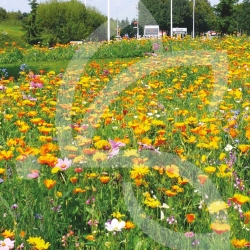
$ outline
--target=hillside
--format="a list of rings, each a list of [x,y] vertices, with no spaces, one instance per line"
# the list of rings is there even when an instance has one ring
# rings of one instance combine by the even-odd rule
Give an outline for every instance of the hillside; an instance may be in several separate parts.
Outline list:
[[[14,42],[19,46],[24,47],[30,46],[23,40],[24,30],[23,31],[22,26],[21,22],[15,21],[2,21],[4,22],[0,22],[0,48],[2,48],[7,45],[6,44],[6,43],[11,44]]]

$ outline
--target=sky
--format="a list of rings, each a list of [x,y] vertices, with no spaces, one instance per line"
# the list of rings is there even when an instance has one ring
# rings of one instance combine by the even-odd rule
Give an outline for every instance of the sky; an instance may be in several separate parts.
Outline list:
[[[136,18],[137,10],[136,11],[136,6],[138,2],[138,0],[109,0],[110,4],[110,17],[114,19],[118,19],[121,20],[126,18],[127,16],[130,21],[134,18]],[[1,7],[8,11],[18,11],[30,13],[30,8],[28,0],[0,0],[0,7]],[[108,5],[108,0],[79,0],[85,4],[85,1],[86,1],[86,5],[93,6],[97,8],[102,14],[107,15]],[[210,0],[211,5],[219,4],[219,0]],[[46,2],[46,0],[38,0],[37,3]],[[174,0],[173,0],[173,4],[174,4]]]

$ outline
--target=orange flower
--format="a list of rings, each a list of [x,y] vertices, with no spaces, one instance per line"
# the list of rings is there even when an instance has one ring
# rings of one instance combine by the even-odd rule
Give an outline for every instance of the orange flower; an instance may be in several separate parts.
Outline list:
[[[56,183],[56,181],[55,180],[47,179],[48,180],[44,180],[44,182],[45,186],[49,189],[52,189]]]
[[[38,162],[41,164],[46,164],[51,167],[54,167],[56,164],[58,160],[56,157],[50,154],[46,154],[48,155],[42,155],[38,158]]]
[[[178,179],[179,175],[179,169],[176,165],[172,164],[171,165],[167,165],[165,170],[167,175],[168,175],[168,177],[172,178],[177,177]]]
[[[25,231],[21,231],[20,234],[20,235],[22,238],[25,237],[26,234]]]
[[[174,192],[170,190],[166,190],[165,193],[167,196],[171,197],[177,195],[177,192]]]
[[[85,237],[87,240],[94,241],[95,239],[94,235],[89,235]]]
[[[246,212],[243,214],[246,219],[244,223],[244,224],[248,224],[248,223],[250,219],[250,211]]]
[[[232,245],[236,248],[244,248],[250,245],[250,242],[248,242],[244,239],[241,240],[235,239],[232,240]]]
[[[128,221],[127,221],[125,225],[125,229],[129,230],[135,227],[135,226],[132,222]]]
[[[3,159],[8,160],[12,158],[14,156],[11,150],[9,151],[4,150],[0,152],[0,156],[1,155]]]
[[[73,191],[74,194],[81,193],[85,193],[86,191],[86,190],[79,188],[75,188]]]
[[[71,177],[70,180],[73,184],[76,184],[79,179],[78,177]]]
[[[108,176],[102,176],[98,179],[100,179],[101,183],[106,184],[110,181],[110,177]]]
[[[230,225],[227,224],[213,223],[210,225],[210,227],[215,233],[220,234],[224,233],[225,232],[230,231]]]
[[[234,202],[235,203],[239,203],[237,204],[241,205],[249,201],[250,199],[248,196],[245,196],[240,194],[236,194],[232,197],[234,198],[230,198],[228,199]]]
[[[192,223],[195,219],[195,214],[186,214],[186,218],[188,222],[188,223]]]
[[[202,184],[203,185],[204,183],[205,185],[205,183],[208,178],[208,176],[206,175],[198,175],[198,179],[201,185]]]
[[[15,236],[14,232],[11,232],[10,230],[6,230],[1,234],[4,238],[8,238],[13,239]]]
[[[92,148],[86,148],[82,150],[83,152],[84,153],[88,155],[93,155],[96,151],[96,149]]]
[[[240,150],[242,153],[246,153],[250,148],[250,145],[242,144],[238,146]]]

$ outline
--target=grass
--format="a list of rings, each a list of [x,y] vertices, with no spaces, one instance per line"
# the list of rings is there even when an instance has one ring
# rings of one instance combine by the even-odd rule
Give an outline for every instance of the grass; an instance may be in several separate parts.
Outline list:
[[[6,20],[8,21],[4,21],[0,22],[0,48],[4,47],[6,42],[7,42],[10,44],[14,42],[16,42],[18,46],[25,47],[30,46],[24,41],[23,37],[24,35],[24,31],[22,27],[22,23],[20,21],[10,20]]]

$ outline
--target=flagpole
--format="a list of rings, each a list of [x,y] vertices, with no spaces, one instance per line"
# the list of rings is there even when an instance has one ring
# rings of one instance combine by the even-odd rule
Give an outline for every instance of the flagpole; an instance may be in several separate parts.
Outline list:
[[[170,7],[170,35],[172,38],[173,34],[173,24],[172,9],[172,0],[171,0]]]
[[[195,38],[195,0],[193,0],[193,38]]]
[[[107,40],[110,41],[110,0],[108,0],[108,30],[107,34],[108,32],[107,36]]]

